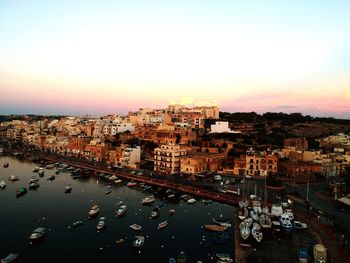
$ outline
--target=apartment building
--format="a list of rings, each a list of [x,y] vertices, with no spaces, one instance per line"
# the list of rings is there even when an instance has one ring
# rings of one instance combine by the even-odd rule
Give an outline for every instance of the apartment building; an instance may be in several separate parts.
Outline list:
[[[185,156],[186,156],[186,151],[185,149],[181,149],[180,145],[172,144],[164,144],[154,150],[154,171],[165,174],[173,174],[181,171],[181,158]]]

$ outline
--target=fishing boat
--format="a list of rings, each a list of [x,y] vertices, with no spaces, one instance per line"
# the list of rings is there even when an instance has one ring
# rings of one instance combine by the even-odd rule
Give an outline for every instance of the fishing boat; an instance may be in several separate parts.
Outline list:
[[[253,226],[251,233],[254,238],[257,242],[261,242],[263,237],[263,233],[261,232],[261,228],[259,224],[255,222],[254,221]]]
[[[143,236],[135,236],[136,239],[135,240],[133,243],[133,246],[136,248],[140,248],[144,245],[145,237]]]
[[[275,204],[272,204],[271,210],[271,214],[277,217],[281,215],[283,213],[283,209],[281,204],[279,203]]]
[[[233,220],[229,218],[223,218],[222,216],[220,217],[215,219],[215,218],[212,219],[213,223],[214,223],[221,226],[226,227],[228,228],[232,226],[232,224]]]
[[[19,177],[15,175],[11,175],[8,179],[10,181],[14,182],[19,180],[20,178]]]
[[[38,173],[40,177],[43,177],[45,173],[45,169],[41,167],[41,169],[40,167]]]
[[[88,213],[90,218],[92,218],[98,215],[98,214],[100,210],[98,205],[93,205]]]
[[[70,185],[66,185],[64,189],[65,194],[66,193],[70,193],[72,190],[72,186]]]
[[[164,221],[158,224],[158,230],[165,228],[168,224],[168,221]]]
[[[177,256],[177,263],[185,263],[186,261],[186,255],[182,250]]]
[[[1,258],[1,263],[8,263],[13,262],[18,258],[19,254],[17,253],[10,253],[8,256],[2,259]]]
[[[249,200],[241,200],[240,202],[239,200],[239,205],[240,209],[243,209],[244,207],[248,207],[249,202],[247,201]]]
[[[309,252],[307,248],[308,247],[302,246],[300,246],[297,250],[297,254],[299,261],[299,263],[308,263],[309,257]]]
[[[112,193],[112,190],[108,189],[105,191],[105,193],[106,195]]]
[[[314,260],[315,263],[326,263],[327,261],[327,250],[324,245],[320,244],[315,244],[313,248]]]
[[[73,223],[72,226],[73,228],[74,226],[74,228],[79,226],[83,224],[83,222],[81,221],[77,221]]]
[[[116,211],[116,215],[117,217],[121,217],[125,215],[126,213],[127,206],[125,205],[121,205],[119,209]]]
[[[281,213],[279,220],[280,222],[282,227],[288,232],[290,232],[291,231],[293,227],[288,215],[283,213],[282,215]]]
[[[278,232],[282,231],[281,230],[281,223],[278,221],[272,221],[272,225],[273,231]]]
[[[142,229],[143,228],[139,225],[137,224],[133,224],[129,226],[131,227],[130,228],[136,231],[141,231]]]
[[[270,229],[272,226],[272,222],[270,218],[267,214],[262,213],[259,217],[259,222],[262,228],[266,229]]]
[[[48,177],[47,180],[51,181],[55,180],[55,175],[52,175]]]
[[[153,204],[155,200],[154,197],[150,196],[152,197],[147,197],[143,199],[142,199],[141,203],[144,205],[148,205]]]
[[[192,204],[196,202],[197,200],[193,198],[191,198],[187,200],[188,204]]]
[[[170,217],[171,216],[175,214],[175,209],[170,209],[169,212]]]
[[[243,210],[239,211],[238,218],[241,220],[243,220],[247,218],[249,214],[249,213],[248,209],[245,207],[244,206]]]
[[[233,262],[233,260],[230,256],[227,256],[223,257],[218,257],[218,259],[217,263],[229,263]]]
[[[35,173],[39,172],[39,167],[35,167],[32,172]]]
[[[116,180],[113,182],[116,184],[121,184],[122,182],[122,180],[120,179]]]
[[[1,181],[0,183],[0,187],[1,189],[5,189],[6,187],[6,182],[5,181]]]
[[[157,209],[153,209],[155,210],[152,210],[150,218],[153,219],[159,217],[159,210]]]
[[[294,229],[303,230],[307,229],[308,227],[309,226],[305,223],[298,221],[293,221],[293,225]]]
[[[206,224],[205,226],[204,224],[204,228],[207,230],[217,232],[222,232],[226,230],[227,228],[227,227],[216,225],[210,224]]]
[[[46,228],[38,227],[40,228],[36,228],[29,237],[29,240],[34,241],[38,240],[44,237],[46,230]]]
[[[250,235],[251,231],[250,229],[247,225],[243,224],[242,227],[240,224],[240,234],[243,240],[246,240]]]
[[[290,221],[293,221],[294,220],[294,216],[291,209],[285,209],[284,213],[289,217]]]
[[[123,205],[123,201],[118,201],[116,205],[114,206],[119,206]]]
[[[127,187],[133,187],[137,186],[137,183],[135,182],[129,182],[128,184],[127,182]]]
[[[29,189],[36,189],[40,186],[39,183],[35,182],[33,182],[29,184]]]
[[[256,201],[251,202],[253,203],[253,207],[252,207],[255,214],[259,214],[257,215],[261,214],[262,210],[261,208],[261,204],[260,201],[254,200]]]
[[[126,238],[121,238],[115,242],[117,243],[115,244],[121,244],[125,242],[126,240]]]
[[[18,188],[20,189],[16,191],[16,197],[19,197],[25,195],[27,192],[27,188],[23,187],[20,187],[22,188]]]
[[[174,258],[170,258],[168,262],[171,263],[176,263],[176,260]]]
[[[208,199],[203,199],[202,202],[204,204],[211,204],[212,202],[212,200]]]
[[[96,225],[96,229],[98,233],[103,230],[104,230],[106,226],[106,222],[104,221],[106,221],[106,217],[101,217],[99,220],[98,224]]]
[[[259,215],[257,214],[252,210],[249,212],[250,217],[253,218],[254,221],[259,221]]]
[[[3,165],[4,168],[8,168],[9,167],[9,163],[7,162],[6,161]]]

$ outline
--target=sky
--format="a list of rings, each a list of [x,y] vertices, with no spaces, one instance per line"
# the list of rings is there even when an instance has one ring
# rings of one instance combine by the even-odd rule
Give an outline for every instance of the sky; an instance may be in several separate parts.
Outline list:
[[[329,116],[350,119],[350,0],[286,0],[210,1],[206,0],[148,1],[67,0],[53,1],[0,0],[0,114],[90,114],[125,113],[143,107],[158,108],[177,103],[185,105],[218,105],[221,110],[230,112],[255,111],[259,113],[268,112],[299,112],[316,116]]]

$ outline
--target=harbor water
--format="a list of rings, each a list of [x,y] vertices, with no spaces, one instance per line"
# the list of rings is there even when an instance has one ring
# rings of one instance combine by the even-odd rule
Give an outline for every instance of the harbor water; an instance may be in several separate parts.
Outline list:
[[[27,194],[17,198],[16,191],[21,187],[28,188],[30,178],[38,173],[31,172],[38,164],[5,156],[0,156],[0,181],[6,181],[7,185],[5,189],[0,190],[0,223],[1,227],[0,242],[0,257],[3,258],[12,252],[20,253],[18,262],[140,262],[167,263],[171,257],[176,258],[177,254],[184,250],[188,262],[217,262],[216,253],[234,254],[234,238],[233,227],[229,231],[229,239],[221,244],[215,242],[216,234],[203,229],[203,224],[213,224],[212,219],[221,216],[234,219],[234,207],[214,202],[205,205],[199,198],[195,204],[190,204],[177,198],[171,202],[157,194],[154,206],[145,206],[140,203],[142,199],[153,194],[152,192],[126,187],[127,180],[121,186],[111,185],[112,193],[106,195],[108,182],[97,181],[96,175],[73,180],[69,173],[59,173],[53,181],[47,180],[49,176],[55,174],[55,169],[45,171],[45,175],[39,181],[40,187],[35,190],[28,190]],[[31,245],[27,237],[38,227],[45,227],[47,231],[42,241]],[[116,204],[121,200],[127,207],[126,217],[116,218],[115,213],[118,208]],[[133,243],[136,235],[146,236],[143,248],[138,251],[133,248]],[[88,212],[93,204],[99,205],[101,211],[96,219],[88,219]],[[99,217],[106,217],[107,226],[103,232],[97,234],[96,227]],[[160,216],[156,219],[150,219],[151,210],[158,204],[164,204],[160,209]],[[131,224],[138,224],[142,226],[142,232],[138,232],[130,228]],[[163,229],[158,231],[158,224],[166,219],[169,224]],[[7,179],[12,175],[16,175],[21,179],[12,183]],[[76,228],[69,227],[77,220],[83,221],[82,225]],[[65,185],[72,185],[72,193],[64,193]],[[169,216],[169,209],[175,209],[175,215]],[[127,240],[120,244],[115,243],[122,238]],[[10,163],[8,168],[2,167],[5,162]]]

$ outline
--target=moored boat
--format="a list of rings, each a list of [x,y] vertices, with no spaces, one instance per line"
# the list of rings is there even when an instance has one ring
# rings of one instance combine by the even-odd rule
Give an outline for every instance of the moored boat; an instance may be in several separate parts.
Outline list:
[[[196,202],[197,200],[193,198],[191,198],[187,200],[188,204],[192,204]]]
[[[142,229],[143,228],[139,225],[137,224],[134,224],[130,225],[130,227],[131,228],[136,231],[141,231]]]
[[[166,227],[168,225],[168,221],[165,221],[158,224],[158,229],[162,229]]]
[[[34,241],[38,240],[44,237],[46,230],[46,228],[38,227],[40,228],[36,228],[29,237],[29,240]]]
[[[40,186],[39,183],[35,182],[33,182],[29,184],[29,189],[36,189]]]
[[[217,225],[207,224],[205,225],[204,226],[205,229],[210,231],[221,232],[226,230],[228,228],[226,227]]]
[[[149,205],[153,203],[154,203],[155,200],[154,197],[150,196],[152,197],[147,197],[143,199],[142,199],[141,203],[144,205]]]
[[[127,182],[127,187],[133,187],[137,186],[137,183],[135,182],[129,182],[128,184]]]
[[[34,173],[39,172],[39,167],[35,167],[32,172]]]
[[[270,218],[267,214],[262,213],[259,217],[259,222],[262,228],[267,229],[271,228],[272,226],[272,222]]]
[[[253,224],[253,229],[252,227],[251,233],[254,238],[257,242],[261,242],[263,237],[263,233],[261,232],[261,228],[259,224],[255,222]]]
[[[135,236],[136,239],[135,240],[133,243],[133,246],[136,248],[141,248],[144,244],[145,237],[143,236]]]
[[[74,226],[74,228],[79,226],[83,224],[83,222],[81,221],[77,221],[73,223],[72,226],[73,228]]]
[[[99,220],[98,224],[96,226],[97,233],[98,233],[103,230],[105,229],[106,225],[106,217],[101,217]]]
[[[282,227],[288,232],[290,232],[292,229],[293,228],[292,223],[291,223],[288,215],[283,213],[282,215],[281,213],[279,220],[281,224]]]
[[[153,219],[159,217],[159,210],[157,209],[153,209],[155,210],[152,210],[150,218]]]
[[[70,185],[66,185],[64,191],[66,193],[70,193],[72,190],[72,186]]]
[[[92,218],[98,215],[98,214],[100,210],[98,205],[93,205],[88,213],[90,218]]]
[[[52,175],[48,177],[47,180],[53,181],[54,179],[55,181],[55,175]]]
[[[16,191],[16,197],[19,197],[26,194],[27,192],[27,188],[23,187],[20,187],[22,188],[18,188],[20,189]]]
[[[9,167],[9,163],[7,162],[6,161],[3,165],[4,168],[8,168]]]
[[[294,229],[303,230],[307,229],[308,227],[309,226],[305,223],[298,221],[293,221],[293,223]]]
[[[175,214],[175,209],[170,209],[169,212],[170,217],[171,216]]]
[[[19,177],[15,175],[11,175],[8,179],[10,181],[14,182],[19,180]]]
[[[112,193],[112,190],[108,189],[105,191],[105,193],[106,195]]]
[[[6,182],[5,181],[1,181],[0,183],[0,187],[1,189],[5,189],[6,187]]]
[[[231,227],[232,225],[233,220],[229,218],[226,218],[221,217],[217,218],[216,219],[214,218],[212,219],[213,223],[214,223],[221,226],[226,227]]]
[[[121,217],[125,215],[126,213],[126,209],[127,209],[126,205],[121,205],[119,209],[116,211],[116,215],[117,217]]]
[[[1,258],[1,263],[8,263],[13,262],[18,258],[19,254],[17,253],[10,253],[9,255],[2,259]]]

